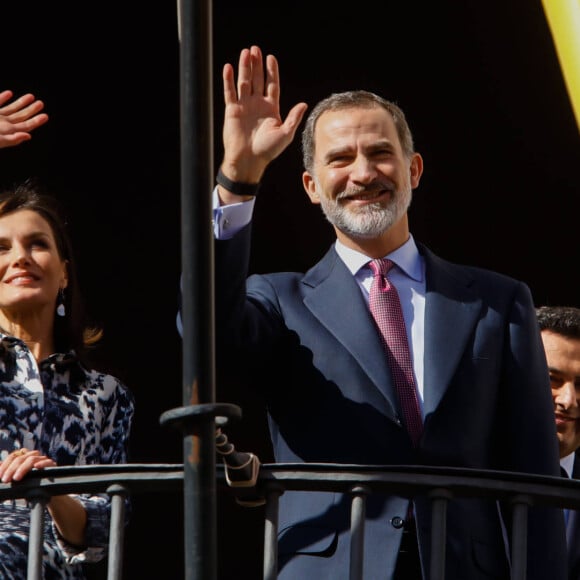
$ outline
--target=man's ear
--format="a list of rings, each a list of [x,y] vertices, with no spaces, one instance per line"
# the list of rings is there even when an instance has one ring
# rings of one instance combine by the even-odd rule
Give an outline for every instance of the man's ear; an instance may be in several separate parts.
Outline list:
[[[312,175],[305,170],[302,177],[303,182],[303,186],[306,192],[310,199],[311,203],[316,204],[320,204],[319,195],[317,189],[316,182]]]
[[[412,189],[418,187],[423,171],[423,160],[420,154],[414,153],[411,159],[410,164],[410,180]]]

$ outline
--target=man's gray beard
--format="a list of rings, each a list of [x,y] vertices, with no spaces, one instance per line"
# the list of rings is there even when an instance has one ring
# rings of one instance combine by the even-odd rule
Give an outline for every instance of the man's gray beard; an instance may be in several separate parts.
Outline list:
[[[412,197],[411,188],[394,193],[394,198],[385,205],[380,203],[368,204],[354,210],[341,205],[338,199],[330,200],[324,196],[320,197],[322,210],[327,220],[339,230],[349,236],[357,238],[372,238],[381,235],[396,223],[405,213],[410,205]]]

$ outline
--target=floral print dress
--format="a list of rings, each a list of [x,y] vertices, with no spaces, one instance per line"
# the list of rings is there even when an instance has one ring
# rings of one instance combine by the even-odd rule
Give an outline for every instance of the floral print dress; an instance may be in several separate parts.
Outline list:
[[[58,466],[127,463],[128,442],[134,411],[134,398],[130,391],[115,377],[85,368],[73,353],[55,354],[38,363],[23,341],[0,333],[0,461],[17,448],[36,449],[56,462]],[[47,511],[45,517],[45,528],[43,552],[43,576],[45,580],[84,579],[83,564],[100,560],[106,555],[109,530],[110,500],[107,494],[91,495],[76,495],[87,511],[86,546],[79,547],[68,544],[58,533]],[[22,500],[0,502],[0,579],[5,580],[26,580],[30,510]]]

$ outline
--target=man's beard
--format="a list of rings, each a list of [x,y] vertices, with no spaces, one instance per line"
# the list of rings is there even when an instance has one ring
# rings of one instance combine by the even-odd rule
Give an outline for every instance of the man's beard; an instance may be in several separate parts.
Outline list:
[[[320,196],[321,208],[327,220],[339,230],[349,236],[356,238],[372,238],[381,235],[396,223],[405,213],[410,205],[412,197],[412,191],[410,184],[397,191],[385,184],[378,184],[374,183],[366,188],[352,188],[340,193],[335,199],[330,199],[323,195]],[[362,194],[368,191],[377,191],[377,185],[380,185],[380,189],[390,189],[393,197],[387,202],[368,203],[355,209],[341,204],[341,200],[357,194]]]

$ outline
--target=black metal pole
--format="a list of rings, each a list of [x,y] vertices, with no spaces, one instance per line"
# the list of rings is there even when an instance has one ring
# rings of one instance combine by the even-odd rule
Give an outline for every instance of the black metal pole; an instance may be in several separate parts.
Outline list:
[[[214,403],[215,397],[214,306],[213,275],[213,238],[211,228],[211,195],[214,167],[213,161],[212,14],[210,0],[178,0],[178,22],[180,50],[181,210],[183,361],[183,406]],[[212,580],[216,579],[217,555],[215,457],[215,417],[210,414],[194,430],[184,435],[184,526],[185,580]]]

